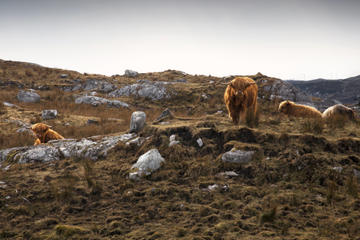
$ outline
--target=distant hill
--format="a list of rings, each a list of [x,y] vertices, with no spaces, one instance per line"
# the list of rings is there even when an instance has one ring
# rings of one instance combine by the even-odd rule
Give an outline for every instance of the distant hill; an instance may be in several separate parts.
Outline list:
[[[356,104],[360,102],[360,75],[351,78],[335,80],[319,79],[309,81],[291,80],[287,82],[293,85],[309,95],[320,98],[326,101],[327,100],[338,101],[344,104]]]

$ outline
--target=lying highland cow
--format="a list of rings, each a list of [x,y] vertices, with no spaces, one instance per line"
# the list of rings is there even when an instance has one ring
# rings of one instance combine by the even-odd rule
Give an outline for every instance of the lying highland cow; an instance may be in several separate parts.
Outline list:
[[[237,77],[227,84],[224,96],[224,100],[228,111],[229,116],[232,120],[234,124],[239,124],[239,120],[243,120],[246,115],[249,110],[251,115],[252,119],[256,119],[255,118],[257,107],[257,100],[258,88],[254,80],[250,78],[246,77]]]
[[[288,101],[284,101],[279,104],[279,112],[283,113],[289,116],[299,117],[308,118],[319,118],[319,120],[322,116],[321,112],[320,112],[316,109],[314,107],[303,105],[293,103],[295,102],[290,101],[286,100]]]
[[[63,139],[65,138],[58,133],[57,132],[50,129],[50,126],[47,125],[42,123],[38,123],[33,125],[32,125],[31,129],[35,134],[37,136],[37,140],[36,138],[34,145],[38,145],[42,143],[46,143],[51,140]]]
[[[351,121],[355,121],[356,119],[354,110],[341,104],[337,104],[328,108],[323,112],[322,117],[325,120],[331,120],[335,118],[344,118]]]

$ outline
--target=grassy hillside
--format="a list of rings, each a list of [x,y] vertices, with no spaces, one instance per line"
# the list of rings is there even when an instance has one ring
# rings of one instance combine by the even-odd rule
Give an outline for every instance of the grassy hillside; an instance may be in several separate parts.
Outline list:
[[[65,137],[79,139],[85,137],[126,132],[129,128],[131,113],[137,109],[147,113],[147,125],[140,135],[148,139],[139,147],[120,143],[103,159],[94,162],[88,159],[70,158],[56,162],[19,164],[3,160],[0,170],[0,224],[0,239],[357,239],[360,235],[360,215],[359,180],[353,172],[360,171],[360,129],[358,123],[345,123],[341,120],[325,123],[302,119],[288,118],[277,113],[278,100],[259,99],[259,120],[234,126],[228,117],[223,101],[224,85],[230,78],[218,78],[210,76],[190,75],[172,70],[156,73],[143,73],[134,78],[118,75],[109,77],[98,75],[87,75],[59,69],[52,69],[25,63],[0,61],[0,101],[13,103],[19,107],[0,107],[0,149],[33,144],[34,138],[28,132],[16,133],[23,123],[30,124],[42,121],[50,125]],[[74,103],[74,98],[85,91],[64,92],[60,87],[71,84],[77,78],[82,82],[88,79],[102,79],[121,87],[143,79],[154,81],[172,82],[185,79],[186,83],[173,84],[168,87],[176,93],[169,99],[157,101],[136,97],[121,97],[116,99],[129,103],[130,109],[101,106],[96,107]],[[139,181],[128,180],[130,168],[141,155],[152,148],[157,148],[166,161],[159,170]],[[234,148],[255,151],[255,156],[250,163],[242,165],[223,163],[221,157],[223,153]],[[18,90],[33,87],[41,97],[40,103],[21,103],[16,98]],[[154,121],[166,107],[176,116],[165,124]],[[44,121],[40,117],[43,109],[57,109],[59,114],[56,119]],[[169,136],[176,134],[179,144],[169,147]],[[88,119],[98,120],[98,124],[87,124]],[[196,141],[200,137],[205,146],[199,147]],[[234,171],[237,176],[226,176],[227,171]],[[108,98],[104,92],[96,95]],[[60,74],[68,74],[65,79]],[[256,80],[259,76],[252,76]]]

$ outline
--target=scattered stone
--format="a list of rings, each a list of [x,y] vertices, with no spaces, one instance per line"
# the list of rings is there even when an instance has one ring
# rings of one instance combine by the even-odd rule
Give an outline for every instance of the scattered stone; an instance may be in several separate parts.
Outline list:
[[[146,120],[146,116],[145,112],[140,111],[136,111],[132,113],[131,118],[130,126],[130,130],[131,134],[133,132],[137,133],[141,131],[144,128]]]
[[[103,80],[93,79],[88,79],[81,85],[82,89],[86,91],[97,91],[105,93],[108,93],[115,90],[116,88],[117,87],[113,84]]]
[[[222,160],[223,162],[236,163],[242,164],[243,163],[247,163],[251,161],[253,156],[255,152],[253,151],[248,151],[236,150],[232,150],[234,151],[229,151],[223,154],[222,156]]]
[[[216,82],[212,80],[211,80],[210,79],[209,84],[212,84]]]
[[[0,182],[0,187],[1,189],[5,189],[7,186],[5,182],[1,181]]]
[[[39,95],[32,89],[28,91],[20,90],[18,94],[17,93],[17,98],[20,102],[31,103],[35,103],[40,101],[40,95]]]
[[[157,149],[152,149],[145,153],[145,154],[141,155],[137,161],[131,168],[132,169],[136,170],[136,171],[129,174],[129,178],[133,180],[139,179],[143,176],[145,176],[149,175],[155,171],[160,168],[162,163],[166,160],[162,157]]]
[[[181,83],[185,83],[188,81],[186,79],[182,78],[175,80],[175,82]]]
[[[166,108],[154,122],[160,122],[166,119],[173,119],[174,117],[174,116],[171,111],[167,108]]]
[[[216,184],[212,184],[214,185],[209,185],[208,188],[209,191],[213,191],[217,189],[219,186]]]
[[[126,141],[126,145],[133,145],[140,146],[145,142],[145,138],[142,137],[138,137],[134,139],[127,142]]]
[[[180,142],[176,140],[176,135],[174,134],[170,136],[169,139],[169,147],[173,146],[174,145],[181,143]]]
[[[13,107],[18,108],[18,106],[14,104],[7,102],[3,102],[3,105],[7,107]]]
[[[171,123],[169,122],[161,122],[158,124],[163,125],[169,125]]]
[[[332,169],[337,172],[340,173],[343,171],[343,167],[333,167]]]
[[[54,109],[52,110],[43,110],[42,113],[42,119],[47,120],[56,118],[58,113],[56,109],[55,111]]]
[[[166,98],[170,98],[170,94],[169,92],[165,86],[166,84],[162,82],[152,82],[148,81],[148,82],[137,83],[120,88],[109,93],[109,97],[133,96],[147,98],[155,101],[156,100],[160,100]]]
[[[129,106],[127,103],[117,100],[109,100],[104,98],[93,96],[80,96],[75,99],[75,103],[78,104],[89,104],[93,106],[98,106],[102,104],[106,104],[107,106],[112,107],[121,108],[119,107],[129,108]]]
[[[138,74],[138,72],[131,70],[127,69],[127,71],[126,69],[124,75],[127,77],[136,77]]]
[[[200,148],[201,147],[203,146],[203,142],[201,138],[199,138],[198,137],[197,142]]]
[[[45,145],[43,144],[35,146],[18,147],[14,148],[0,150],[0,162],[10,160],[13,162],[23,163],[34,162],[45,162],[54,161],[65,158],[75,157],[92,159],[94,161],[107,156],[107,152],[114,147],[119,141],[126,142],[132,139],[137,135],[134,134],[123,134],[121,135],[105,137],[99,140],[95,140],[91,138],[86,138],[79,140],[72,139],[56,140],[50,141]],[[9,165],[7,169],[11,166]]]
[[[230,177],[236,177],[240,175],[233,171],[224,171],[226,172],[222,172],[216,175],[219,175],[217,176]]]
[[[68,78],[68,74],[62,74],[61,73],[60,78]]]

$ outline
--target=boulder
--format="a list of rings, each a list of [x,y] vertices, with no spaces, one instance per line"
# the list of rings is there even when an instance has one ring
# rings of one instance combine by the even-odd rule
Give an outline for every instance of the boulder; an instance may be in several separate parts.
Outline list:
[[[166,98],[170,98],[170,94],[166,87],[165,88],[166,83],[158,82],[154,82],[146,81],[148,82],[143,82],[137,83],[123,87],[114,91],[110,92],[109,95],[111,97],[132,96],[141,97],[153,100],[160,100]]]
[[[47,120],[56,118],[58,113],[57,110],[43,110],[42,113],[42,119]]]
[[[46,145],[42,144],[35,146],[18,147],[14,148],[0,150],[0,162],[7,161],[14,163],[42,162],[55,161],[64,158],[69,158],[73,157],[80,158],[86,158],[95,160],[106,157],[109,150],[116,146],[119,141],[126,142],[137,136],[134,134],[121,134],[123,135],[109,136],[96,140],[92,138],[86,138],[79,140],[71,139],[57,140],[49,141]]]
[[[21,102],[30,103],[35,103],[40,101],[40,95],[39,95],[33,90],[26,91],[22,90],[21,89],[17,95],[17,99]]]
[[[166,108],[154,122],[157,123],[155,122],[160,122],[166,119],[173,119],[174,117],[174,116],[171,111],[167,108]]]
[[[116,86],[111,83],[108,82],[103,80],[92,79],[88,79],[82,85],[82,89],[88,91],[94,91],[94,90],[105,93],[108,93],[115,90],[116,88]]]
[[[130,172],[129,178],[134,180],[140,178],[140,177],[149,175],[153,172],[160,168],[162,163],[166,160],[162,157],[157,149],[152,149],[147,152],[139,157],[137,161],[137,162],[130,168],[136,171],[131,173]]]
[[[78,104],[89,104],[93,106],[98,106],[102,104],[107,104],[107,106],[112,107],[120,108],[121,107],[127,108],[130,106],[126,103],[118,100],[109,100],[104,98],[93,96],[80,96],[75,99],[75,103]]]
[[[127,70],[129,69],[125,70],[124,76],[125,75],[127,77],[136,77],[138,74],[138,72],[131,70]]]
[[[130,132],[134,132],[136,133],[140,131],[144,128],[146,120],[146,114],[144,112],[140,111],[136,111],[131,114],[130,128]]]
[[[227,152],[222,155],[222,161],[224,162],[233,163],[237,163],[242,164],[247,163],[251,161],[255,152],[253,151],[252,151],[233,150]]]
[[[174,134],[170,136],[169,139],[169,147],[173,146],[174,145],[181,143],[180,142],[176,140],[176,135]]]

